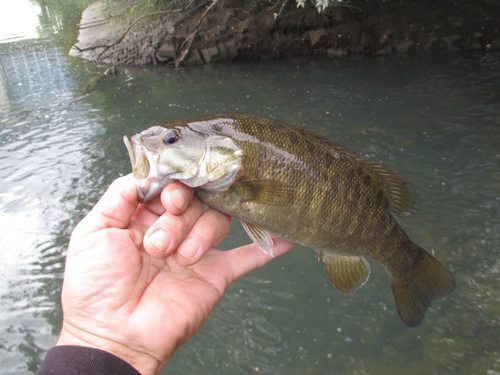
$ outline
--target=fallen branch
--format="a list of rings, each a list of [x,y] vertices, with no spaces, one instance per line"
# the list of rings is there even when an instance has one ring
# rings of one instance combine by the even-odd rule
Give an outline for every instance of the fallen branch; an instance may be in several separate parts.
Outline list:
[[[186,48],[179,59],[176,60],[175,66],[176,68],[180,66],[191,50],[192,45],[198,33],[201,26],[201,24],[204,19],[209,12],[220,0],[214,0],[212,3],[206,10],[202,15],[198,21],[197,24],[195,31],[185,40],[180,49],[182,50],[182,49],[184,45],[188,40],[189,38],[189,42]]]

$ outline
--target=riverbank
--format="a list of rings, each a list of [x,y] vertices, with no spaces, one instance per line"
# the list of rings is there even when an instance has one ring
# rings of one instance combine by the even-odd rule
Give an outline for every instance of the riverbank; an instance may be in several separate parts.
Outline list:
[[[334,59],[350,55],[385,56],[395,53],[468,53],[500,49],[500,36],[498,22],[500,11],[500,2],[435,1],[427,0],[416,1],[403,5],[381,0],[356,0],[328,8],[325,13],[319,14],[310,2],[304,8],[297,9],[295,1],[278,2],[272,6],[265,2],[251,9],[232,6],[237,2],[227,3],[222,7],[218,5],[206,12],[210,2],[195,3],[186,9],[145,8],[138,5],[126,8],[116,0],[102,0],[92,4],[83,12],[80,28],[79,42],[71,49],[70,54],[91,61],[98,61],[113,64],[150,64],[159,63],[177,65],[188,65],[248,59],[270,59],[294,56],[325,54]]]

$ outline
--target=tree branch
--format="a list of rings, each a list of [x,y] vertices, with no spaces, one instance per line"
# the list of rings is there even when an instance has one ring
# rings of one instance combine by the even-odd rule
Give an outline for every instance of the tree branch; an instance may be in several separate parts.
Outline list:
[[[191,50],[192,45],[196,37],[201,26],[201,24],[204,19],[209,12],[220,0],[214,0],[212,3],[206,10],[202,15],[198,21],[197,26],[195,30],[186,40],[181,47],[181,49],[189,38],[189,42],[186,48],[179,59],[177,59],[175,66],[176,68],[180,66]]]

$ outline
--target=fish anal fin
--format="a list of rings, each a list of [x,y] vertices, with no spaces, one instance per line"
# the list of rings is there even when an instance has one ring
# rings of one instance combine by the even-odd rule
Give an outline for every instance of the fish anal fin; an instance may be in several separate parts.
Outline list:
[[[370,267],[368,262],[361,256],[354,256],[320,253],[319,259],[323,261],[324,268],[327,273],[332,284],[339,292],[345,295],[352,295],[366,282],[370,274]]]
[[[408,217],[418,212],[419,206],[419,197],[417,192],[407,179],[397,172],[389,167],[379,163],[367,160],[362,161],[367,165],[376,177],[379,182],[384,193],[388,200],[390,210],[395,214],[401,217]]]
[[[422,249],[422,255],[413,268],[400,277],[395,277],[391,276],[391,286],[400,318],[407,325],[413,328],[421,323],[426,312],[432,301],[438,298],[446,296],[455,290],[455,283],[453,278],[446,268],[439,263],[436,259]]]
[[[273,257],[273,241],[270,233],[262,229],[257,226],[244,221],[240,220],[240,222],[247,233],[250,237],[258,246],[261,250],[272,257]]]
[[[269,180],[244,180],[242,181],[238,181],[233,184],[231,188],[231,192],[236,195],[241,202],[250,202],[259,204],[276,205],[286,202],[288,197],[288,193],[294,189],[291,184],[279,181]]]

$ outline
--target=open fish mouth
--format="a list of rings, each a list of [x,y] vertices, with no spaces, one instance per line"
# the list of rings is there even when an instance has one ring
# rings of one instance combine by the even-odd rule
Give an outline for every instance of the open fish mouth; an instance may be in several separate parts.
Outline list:
[[[146,155],[145,156],[144,148],[139,140],[135,139],[135,136],[127,135],[122,138],[126,146],[132,166],[134,178],[139,179],[145,179],[149,176],[150,170],[150,164]]]
[[[141,139],[136,135],[134,136],[128,135],[123,137],[129,156],[133,171],[133,174],[137,190],[137,195],[139,203],[144,203],[152,199],[161,192],[161,190],[171,182],[169,179],[158,180],[158,169],[159,155],[157,152],[149,151],[142,143]]]

